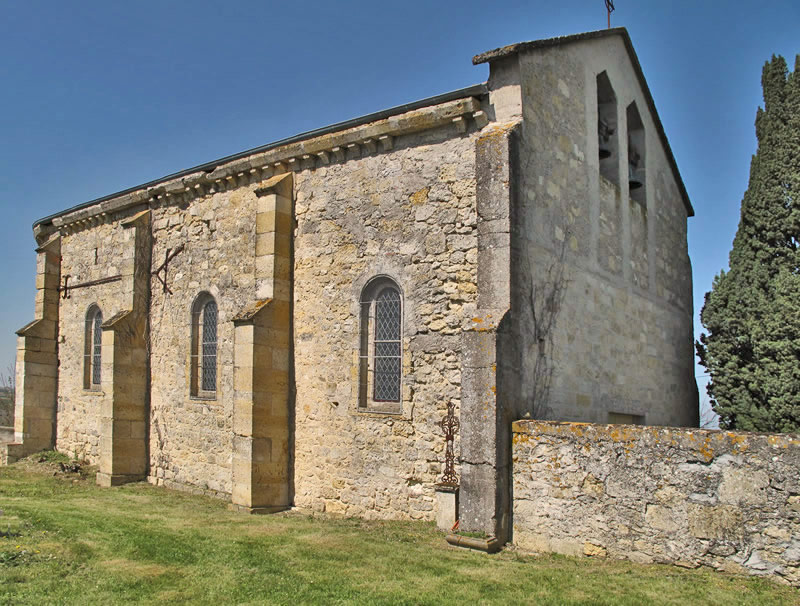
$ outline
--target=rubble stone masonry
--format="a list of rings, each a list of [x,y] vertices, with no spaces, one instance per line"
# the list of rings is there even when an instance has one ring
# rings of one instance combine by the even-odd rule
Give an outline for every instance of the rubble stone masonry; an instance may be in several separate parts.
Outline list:
[[[513,543],[526,550],[675,564],[686,567],[707,566],[730,572],[773,576],[777,579],[800,587],[800,436],[673,428],[522,421],[513,424]]]
[[[396,138],[391,153],[349,159],[347,163],[297,173],[294,302],[296,397],[295,503],[299,506],[364,517],[434,519],[434,485],[442,471],[444,439],[436,424],[444,416],[449,398],[459,404],[461,387],[461,332],[470,326],[476,307],[478,253],[474,135],[460,136],[454,126],[421,136]],[[403,365],[402,410],[395,414],[375,414],[358,409],[360,292],[371,277],[387,275],[401,287],[403,300]]]

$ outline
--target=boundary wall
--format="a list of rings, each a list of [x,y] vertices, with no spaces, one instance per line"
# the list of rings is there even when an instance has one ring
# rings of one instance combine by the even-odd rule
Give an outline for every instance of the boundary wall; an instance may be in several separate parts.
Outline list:
[[[707,566],[723,571],[757,575],[774,575],[774,579],[800,587],[800,436],[677,428],[526,421],[513,423],[513,542],[523,550],[627,559],[645,563],[669,563],[691,568]]]

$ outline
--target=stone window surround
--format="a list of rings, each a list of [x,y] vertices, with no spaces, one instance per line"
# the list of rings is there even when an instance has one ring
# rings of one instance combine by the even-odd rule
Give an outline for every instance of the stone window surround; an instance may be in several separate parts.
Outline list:
[[[405,302],[402,288],[396,279],[386,274],[376,274],[369,278],[364,285],[358,300],[359,313],[358,382],[356,389],[356,410],[360,413],[370,415],[402,416],[404,412],[404,367],[403,358],[405,354]],[[396,401],[377,401],[373,399],[373,385],[369,377],[374,368],[374,312],[376,297],[388,287],[396,290],[400,298],[400,376],[400,398]]]
[[[101,374],[102,370],[102,311],[96,303],[92,303],[87,309],[85,317],[84,350],[83,389],[89,392],[100,392],[102,378]]]
[[[206,289],[198,293],[191,306],[190,327],[189,362],[189,399],[195,401],[214,402],[218,400],[219,365],[218,356],[219,350],[217,341],[216,355],[215,390],[202,390],[202,345],[201,341],[203,328],[203,321],[205,309],[209,302],[214,302],[217,306],[217,313],[219,314],[219,306],[214,296]],[[217,337],[218,341],[219,321],[218,314],[216,323]]]

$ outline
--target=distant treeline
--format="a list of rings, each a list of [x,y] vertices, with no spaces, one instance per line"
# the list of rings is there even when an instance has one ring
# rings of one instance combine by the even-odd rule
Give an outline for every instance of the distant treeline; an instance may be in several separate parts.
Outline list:
[[[0,387],[0,426],[10,426],[13,424],[14,404],[14,390],[9,387]]]

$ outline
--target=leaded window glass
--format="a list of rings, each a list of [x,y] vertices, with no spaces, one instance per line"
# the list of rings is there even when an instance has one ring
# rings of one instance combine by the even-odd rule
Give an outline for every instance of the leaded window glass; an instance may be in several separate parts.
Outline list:
[[[373,279],[365,286],[361,298],[359,374],[359,408],[375,412],[398,413],[402,412],[400,405],[402,398],[402,294],[396,283],[388,277],[381,276]]]
[[[92,378],[91,382],[93,386],[99,386],[101,382],[101,361],[102,339],[102,314],[98,308],[94,317],[93,322],[92,359]]]
[[[101,310],[94,303],[87,311],[85,319],[84,354],[83,385],[84,389],[99,389],[101,384],[102,348],[102,322],[103,322]]]
[[[217,375],[217,348],[218,306],[213,297],[207,291],[198,295],[192,306],[190,396],[204,398],[215,398]]]
[[[378,401],[390,401],[395,402],[400,400],[401,345],[400,338],[400,300],[399,293],[393,288],[384,288],[375,299],[375,318],[374,363],[373,400]]]
[[[205,391],[216,391],[216,386],[217,333],[217,320],[218,312],[216,303],[212,300],[205,304],[203,311],[202,340],[202,389]]]

